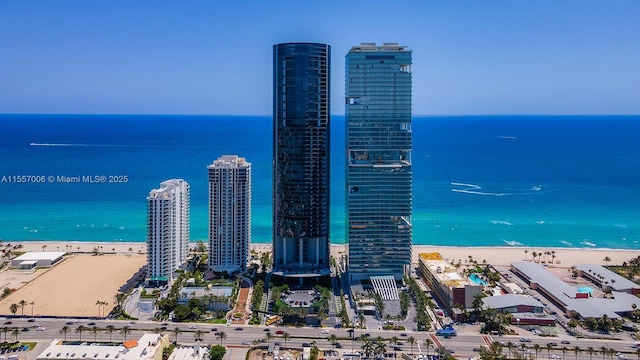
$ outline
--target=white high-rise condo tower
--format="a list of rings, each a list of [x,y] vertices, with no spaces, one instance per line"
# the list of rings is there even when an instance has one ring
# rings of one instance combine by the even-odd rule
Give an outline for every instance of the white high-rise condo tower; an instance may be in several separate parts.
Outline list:
[[[225,271],[229,272],[244,271],[248,260],[251,237],[251,164],[244,158],[233,155],[223,155],[208,166],[209,196],[209,259],[208,266],[210,270],[220,272]]]
[[[171,179],[161,183],[160,189],[151,190],[147,199],[148,228],[147,233],[147,279],[150,283],[158,285],[167,283],[174,279],[175,270],[185,264],[188,252],[188,245],[190,238],[190,188],[188,183],[181,179]]]

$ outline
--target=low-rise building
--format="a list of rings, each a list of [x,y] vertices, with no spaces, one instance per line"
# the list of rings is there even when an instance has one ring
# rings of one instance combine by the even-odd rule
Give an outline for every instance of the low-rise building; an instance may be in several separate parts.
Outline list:
[[[611,295],[606,298],[597,298],[591,297],[591,289],[584,287],[579,288],[566,283],[548,271],[543,267],[534,263],[521,261],[511,263],[511,270],[522,279],[533,289],[538,291],[547,299],[562,310],[568,317],[574,310],[584,318],[599,318],[606,314],[610,318],[615,319],[626,313],[630,312],[637,306],[638,298],[634,295],[627,292],[611,291]]]
[[[482,293],[484,287],[475,283],[464,277],[455,266],[448,264],[438,252],[432,253],[421,253],[419,256],[419,267],[420,273],[423,279],[432,290],[435,295],[451,314],[454,318],[458,318],[455,308],[458,306],[463,306],[468,309],[473,307],[474,297]]]
[[[11,260],[11,267],[14,268],[27,269],[31,269],[37,267],[50,267],[54,265],[58,262],[62,260],[66,252],[27,252]]]
[[[111,343],[84,341],[86,342],[70,341],[65,341],[58,339],[53,340],[45,350],[37,356],[37,360],[65,360],[69,359],[86,360],[161,360],[164,348],[168,347],[170,343],[168,335],[152,334],[144,334],[137,340],[130,340],[118,345]]]
[[[640,294],[640,285],[602,266],[591,264],[579,264],[574,266],[580,276],[587,279],[602,289],[621,292],[625,292],[631,294],[636,295]]]

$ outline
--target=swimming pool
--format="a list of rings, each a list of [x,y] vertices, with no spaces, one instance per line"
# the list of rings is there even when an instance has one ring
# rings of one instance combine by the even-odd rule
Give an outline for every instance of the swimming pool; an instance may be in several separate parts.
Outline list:
[[[487,282],[481,279],[476,273],[472,273],[469,277],[469,280],[475,284],[477,285],[481,285],[486,286],[487,284]]]
[[[578,292],[581,293],[589,293],[590,296],[592,296],[594,291],[591,287],[583,286],[579,287],[577,287]]]

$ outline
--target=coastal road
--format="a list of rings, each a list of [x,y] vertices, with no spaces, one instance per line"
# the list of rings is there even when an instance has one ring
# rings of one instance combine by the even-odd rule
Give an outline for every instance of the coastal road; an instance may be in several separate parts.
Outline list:
[[[225,333],[227,338],[221,341],[225,345],[243,346],[242,342],[265,339],[268,331],[274,336],[269,342],[279,342],[284,346],[284,340],[276,332],[281,330],[290,334],[292,338],[287,342],[287,347],[301,347],[302,343],[316,342],[320,349],[331,349],[335,347],[326,339],[332,334],[336,334],[342,347],[339,351],[351,352],[352,346],[355,351],[360,350],[361,342],[349,340],[347,329],[333,329],[283,327],[249,326],[232,326],[195,323],[173,323],[169,322],[163,332],[168,334],[172,342],[176,339],[172,329],[179,328],[178,342],[185,345],[194,344],[197,329],[203,331],[202,344],[220,344],[220,339],[214,334],[214,328]],[[109,341],[109,335],[104,329],[94,334],[88,329],[80,333],[76,331],[79,325],[87,327],[97,326],[100,330],[110,325],[117,329],[111,335],[113,341],[125,340],[119,329],[125,326],[130,326],[132,330],[126,339],[136,339],[144,333],[153,332],[155,328],[163,327],[163,323],[147,321],[138,321],[131,323],[127,321],[105,320],[75,322],[77,320],[40,318],[28,323],[28,318],[11,318],[9,319],[0,319],[0,326],[24,328],[33,327],[37,323],[45,327],[45,331],[36,331],[34,327],[27,331],[23,331],[17,336],[20,341],[37,341],[48,342],[54,339],[64,339],[64,334],[59,333],[63,326],[68,326],[67,340],[76,340],[93,341]],[[459,333],[458,336],[447,339],[435,336],[431,333],[415,332],[397,332],[377,330],[364,330],[373,338],[380,336],[387,340],[395,336],[403,343],[401,347],[406,354],[412,350],[407,338],[412,336],[417,340],[412,349],[414,353],[426,353],[427,349],[422,345],[424,339],[431,338],[452,351],[458,356],[472,356],[478,353],[473,350],[488,341],[513,342],[516,348],[520,348],[519,336],[489,337],[474,333]],[[572,343],[565,345],[560,344],[560,338],[546,338],[531,336],[532,342],[525,344],[530,348],[538,343],[543,349],[538,354],[547,357],[546,345],[549,341],[557,342],[558,346],[550,354],[562,355],[561,347],[565,346],[570,349],[578,345],[583,350],[592,347],[597,350],[605,346],[631,355],[633,342],[626,340],[577,339],[566,337]],[[9,341],[16,340],[9,331],[6,335]],[[393,352],[392,347],[387,341],[389,352]],[[568,352],[567,356],[573,355],[573,352]],[[430,348],[432,354],[435,347]],[[507,353],[506,346],[503,352]]]

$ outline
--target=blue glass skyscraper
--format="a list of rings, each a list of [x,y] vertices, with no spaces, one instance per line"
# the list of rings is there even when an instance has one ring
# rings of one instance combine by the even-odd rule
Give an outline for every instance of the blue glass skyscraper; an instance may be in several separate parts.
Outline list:
[[[346,89],[345,121],[346,125],[346,232],[349,247],[348,267],[350,280],[358,280],[380,275],[392,275],[400,280],[411,263],[412,229],[412,164],[411,159],[412,137],[411,129],[412,97],[411,51],[395,43],[386,43],[381,46],[370,43],[354,46],[347,54],[345,75]]]
[[[314,278],[329,274],[329,192],[330,170],[329,164],[330,114],[330,46],[316,43],[284,43],[274,45],[273,74],[273,227],[273,273],[287,278]]]

